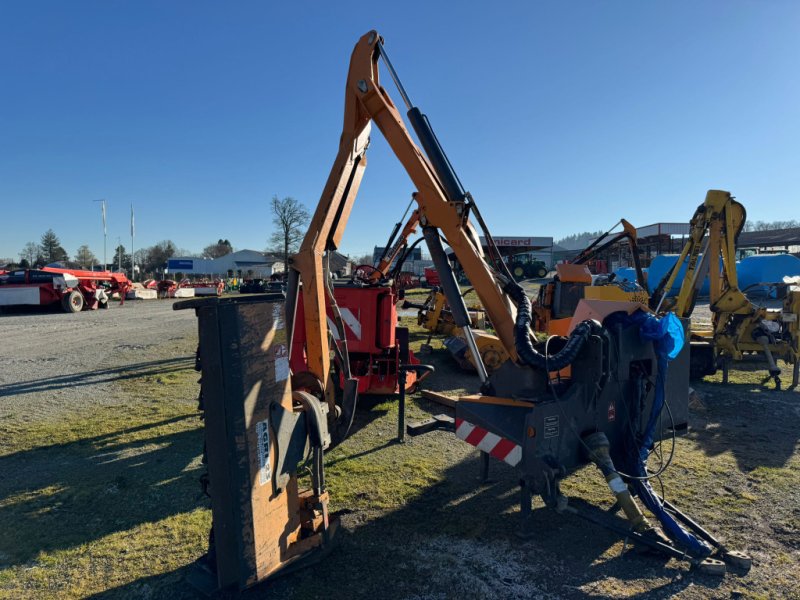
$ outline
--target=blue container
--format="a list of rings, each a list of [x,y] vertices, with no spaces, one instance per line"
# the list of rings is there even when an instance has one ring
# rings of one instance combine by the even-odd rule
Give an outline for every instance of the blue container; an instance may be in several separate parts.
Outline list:
[[[677,262],[679,255],[663,255],[655,257],[650,264],[648,274],[648,289],[651,294],[663,278],[672,268]],[[679,292],[686,270],[686,262],[685,260],[676,278],[671,289],[666,291],[666,296],[676,296]],[[700,289],[699,296],[709,296],[710,286],[707,276]],[[698,262],[702,259],[702,253],[698,258]]]
[[[739,288],[749,295],[776,296],[776,290],[768,286],[758,286],[754,284],[771,283],[782,282],[784,276],[800,276],[800,259],[790,254],[764,254],[750,256],[742,260],[738,265]]]

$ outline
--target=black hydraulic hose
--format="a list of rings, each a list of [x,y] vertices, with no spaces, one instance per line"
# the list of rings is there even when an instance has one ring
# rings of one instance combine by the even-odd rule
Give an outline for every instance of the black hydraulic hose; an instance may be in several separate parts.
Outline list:
[[[523,288],[513,281],[506,286],[505,290],[517,306],[517,315],[515,323],[515,348],[521,362],[526,365],[550,371],[559,371],[573,362],[591,334],[598,333],[602,327],[597,321],[589,320],[583,321],[575,327],[564,347],[556,354],[546,356],[538,352],[533,346],[530,334],[530,326],[532,319],[531,305]]]
[[[402,267],[410,255],[414,248],[420,244],[425,238],[421,237],[416,240],[409,246],[405,248],[399,258],[396,262],[396,266],[392,271],[392,277],[394,277],[402,271]]]

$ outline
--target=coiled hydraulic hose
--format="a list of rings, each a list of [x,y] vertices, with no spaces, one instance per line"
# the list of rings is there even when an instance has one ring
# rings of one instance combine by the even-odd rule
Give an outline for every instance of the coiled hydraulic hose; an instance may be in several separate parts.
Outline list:
[[[505,291],[517,306],[517,315],[515,323],[515,348],[520,359],[526,365],[550,371],[559,371],[572,363],[591,334],[598,333],[602,327],[597,321],[591,320],[583,321],[575,327],[564,347],[557,353],[546,357],[535,349],[531,340],[530,331],[530,326],[532,319],[531,304],[523,288],[517,283],[512,281],[505,287]]]

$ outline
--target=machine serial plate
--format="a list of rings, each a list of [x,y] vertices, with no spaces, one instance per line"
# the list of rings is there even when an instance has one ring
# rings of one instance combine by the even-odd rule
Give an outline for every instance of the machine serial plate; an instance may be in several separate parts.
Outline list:
[[[556,415],[554,416],[545,417],[544,422],[544,437],[545,439],[559,436],[559,416]]]

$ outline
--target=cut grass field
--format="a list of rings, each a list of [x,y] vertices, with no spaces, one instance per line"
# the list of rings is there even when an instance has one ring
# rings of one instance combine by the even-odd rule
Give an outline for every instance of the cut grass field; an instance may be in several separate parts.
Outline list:
[[[336,549],[324,562],[245,593],[249,598],[601,598],[605,597],[768,598],[798,597],[794,574],[800,566],[800,460],[796,449],[800,427],[799,392],[776,392],[760,387],[760,372],[731,370],[731,384],[723,387],[716,376],[696,385],[702,401],[693,404],[689,435],[678,440],[675,462],[663,479],[667,495],[728,543],[752,554],[755,562],[749,573],[731,572],[723,579],[700,575],[682,564],[626,552],[617,536],[568,515],[558,515],[536,503],[534,539],[523,542],[514,535],[518,525],[518,498],[515,471],[494,461],[489,484],[479,484],[477,451],[442,431],[396,443],[397,408],[394,399],[363,399],[352,437],[326,457],[332,509],[345,511]],[[78,409],[56,419],[3,419],[0,428],[0,598],[195,598],[183,579],[191,562],[204,552],[210,520],[209,504],[200,491],[202,424],[196,414],[197,374],[192,369],[192,338],[178,342],[184,359],[118,381],[119,391],[128,401],[121,406]],[[477,377],[458,369],[435,337],[432,353],[419,356],[438,370],[425,387],[456,394],[477,389]],[[575,504],[611,506],[608,490],[595,469],[586,467],[564,482],[564,491]],[[409,403],[409,422],[448,410],[414,395]],[[426,337],[413,316],[404,316],[416,350]]]

